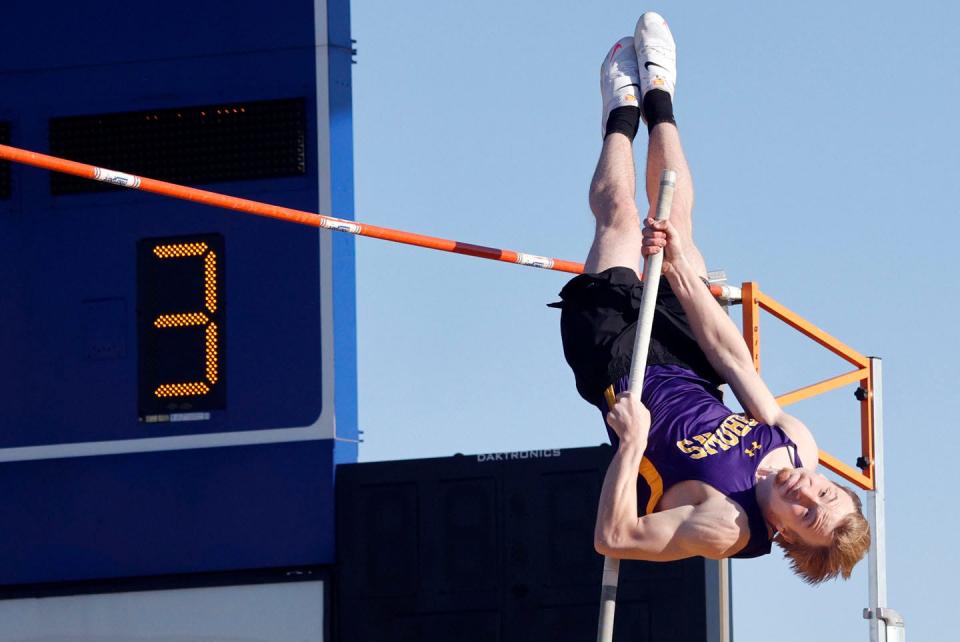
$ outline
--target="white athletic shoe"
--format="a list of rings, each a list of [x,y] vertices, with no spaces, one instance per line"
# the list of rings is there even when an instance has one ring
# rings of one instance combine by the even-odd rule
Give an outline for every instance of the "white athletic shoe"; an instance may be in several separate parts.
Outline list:
[[[603,105],[602,112],[601,137],[605,135],[607,122],[610,112],[614,109],[624,106],[640,107],[639,99],[640,78],[636,55],[634,49],[634,39],[630,37],[623,37],[615,43],[605,58],[601,66],[601,92]]]
[[[634,41],[640,78],[641,98],[652,89],[662,89],[673,97],[675,89],[677,70],[675,41],[664,18],[655,12],[646,12],[640,17],[636,26]]]

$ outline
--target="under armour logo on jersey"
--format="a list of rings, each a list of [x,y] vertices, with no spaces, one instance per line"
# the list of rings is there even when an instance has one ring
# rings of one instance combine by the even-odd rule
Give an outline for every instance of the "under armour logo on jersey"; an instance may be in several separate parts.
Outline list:
[[[755,456],[758,450],[762,449],[762,447],[757,441],[753,441],[750,448],[745,449],[744,452],[751,458]]]

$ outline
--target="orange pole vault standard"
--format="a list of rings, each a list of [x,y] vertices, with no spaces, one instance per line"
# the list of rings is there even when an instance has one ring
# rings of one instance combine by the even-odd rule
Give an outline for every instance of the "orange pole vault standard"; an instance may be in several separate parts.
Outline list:
[[[755,369],[760,370],[760,350],[759,327],[761,310],[768,312],[802,334],[854,366],[853,370],[775,397],[781,407],[854,383],[859,383],[857,398],[860,403],[861,425],[861,454],[858,460],[860,471],[823,450],[819,452],[820,463],[837,474],[865,490],[875,491],[875,453],[874,432],[875,418],[873,414],[871,399],[874,393],[874,375],[872,369],[872,360],[853,349],[762,292],[754,281],[742,284],[743,325],[745,341],[753,358]]]
[[[582,263],[467,243],[367,224],[221,194],[98,167],[5,145],[0,145],[0,158],[14,162],[120,186],[202,204],[295,223],[426,248],[521,265],[577,274],[583,271]],[[711,292],[716,297],[725,297],[729,294],[719,285],[710,285]]]

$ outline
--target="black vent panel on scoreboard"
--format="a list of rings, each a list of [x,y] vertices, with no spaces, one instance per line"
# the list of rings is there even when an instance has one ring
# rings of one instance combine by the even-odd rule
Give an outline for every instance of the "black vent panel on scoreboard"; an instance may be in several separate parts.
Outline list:
[[[10,162],[0,160],[0,199],[9,199],[11,195],[11,175]],[[10,125],[6,122],[0,122],[0,144],[10,145]]]
[[[585,448],[339,465],[336,484],[337,542],[335,625],[336,638],[356,642],[525,642],[539,640],[580,642],[595,639],[603,559],[593,549],[594,518],[603,477],[612,452],[609,447]],[[705,560],[698,558],[666,564],[626,562],[621,566],[615,641],[707,641],[707,589]]]
[[[306,173],[306,108],[304,98],[242,102],[118,113],[54,118],[50,122],[50,151],[52,155],[109,169],[180,184],[194,184],[298,176]],[[51,173],[52,194],[59,195],[120,189],[107,184],[58,173]]]

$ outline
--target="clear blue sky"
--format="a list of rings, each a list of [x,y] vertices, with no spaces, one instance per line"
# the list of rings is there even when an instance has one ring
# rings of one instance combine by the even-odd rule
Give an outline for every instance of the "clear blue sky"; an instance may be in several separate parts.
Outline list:
[[[929,642],[954,639],[948,624],[956,593],[958,512],[954,508],[958,362],[956,251],[960,127],[954,110],[960,96],[959,6],[949,2],[897,3],[662,3],[495,0],[479,2],[353,0],[353,31],[359,51],[354,80],[357,212],[362,221],[472,242],[581,261],[589,246],[593,222],[586,203],[587,186],[600,145],[598,71],[601,59],[615,39],[629,34],[644,8],[665,14],[679,44],[676,114],[697,187],[696,236],[710,268],[724,268],[734,282],[756,280],[765,291],[864,353],[884,357],[888,497],[889,603],[906,617],[909,638]],[[357,240],[361,428],[366,432],[362,461],[592,445],[606,439],[598,413],[579,398],[561,352],[557,312],[546,308],[568,276],[364,239]],[[867,604],[866,562],[849,582],[811,588],[794,579],[777,553],[761,560],[733,563],[736,640],[867,640],[861,609]],[[778,394],[845,370],[843,363],[764,319],[763,374]],[[792,409],[812,427],[822,447],[852,463],[859,452],[853,386]],[[635,147],[640,160],[646,151],[643,134]]]

